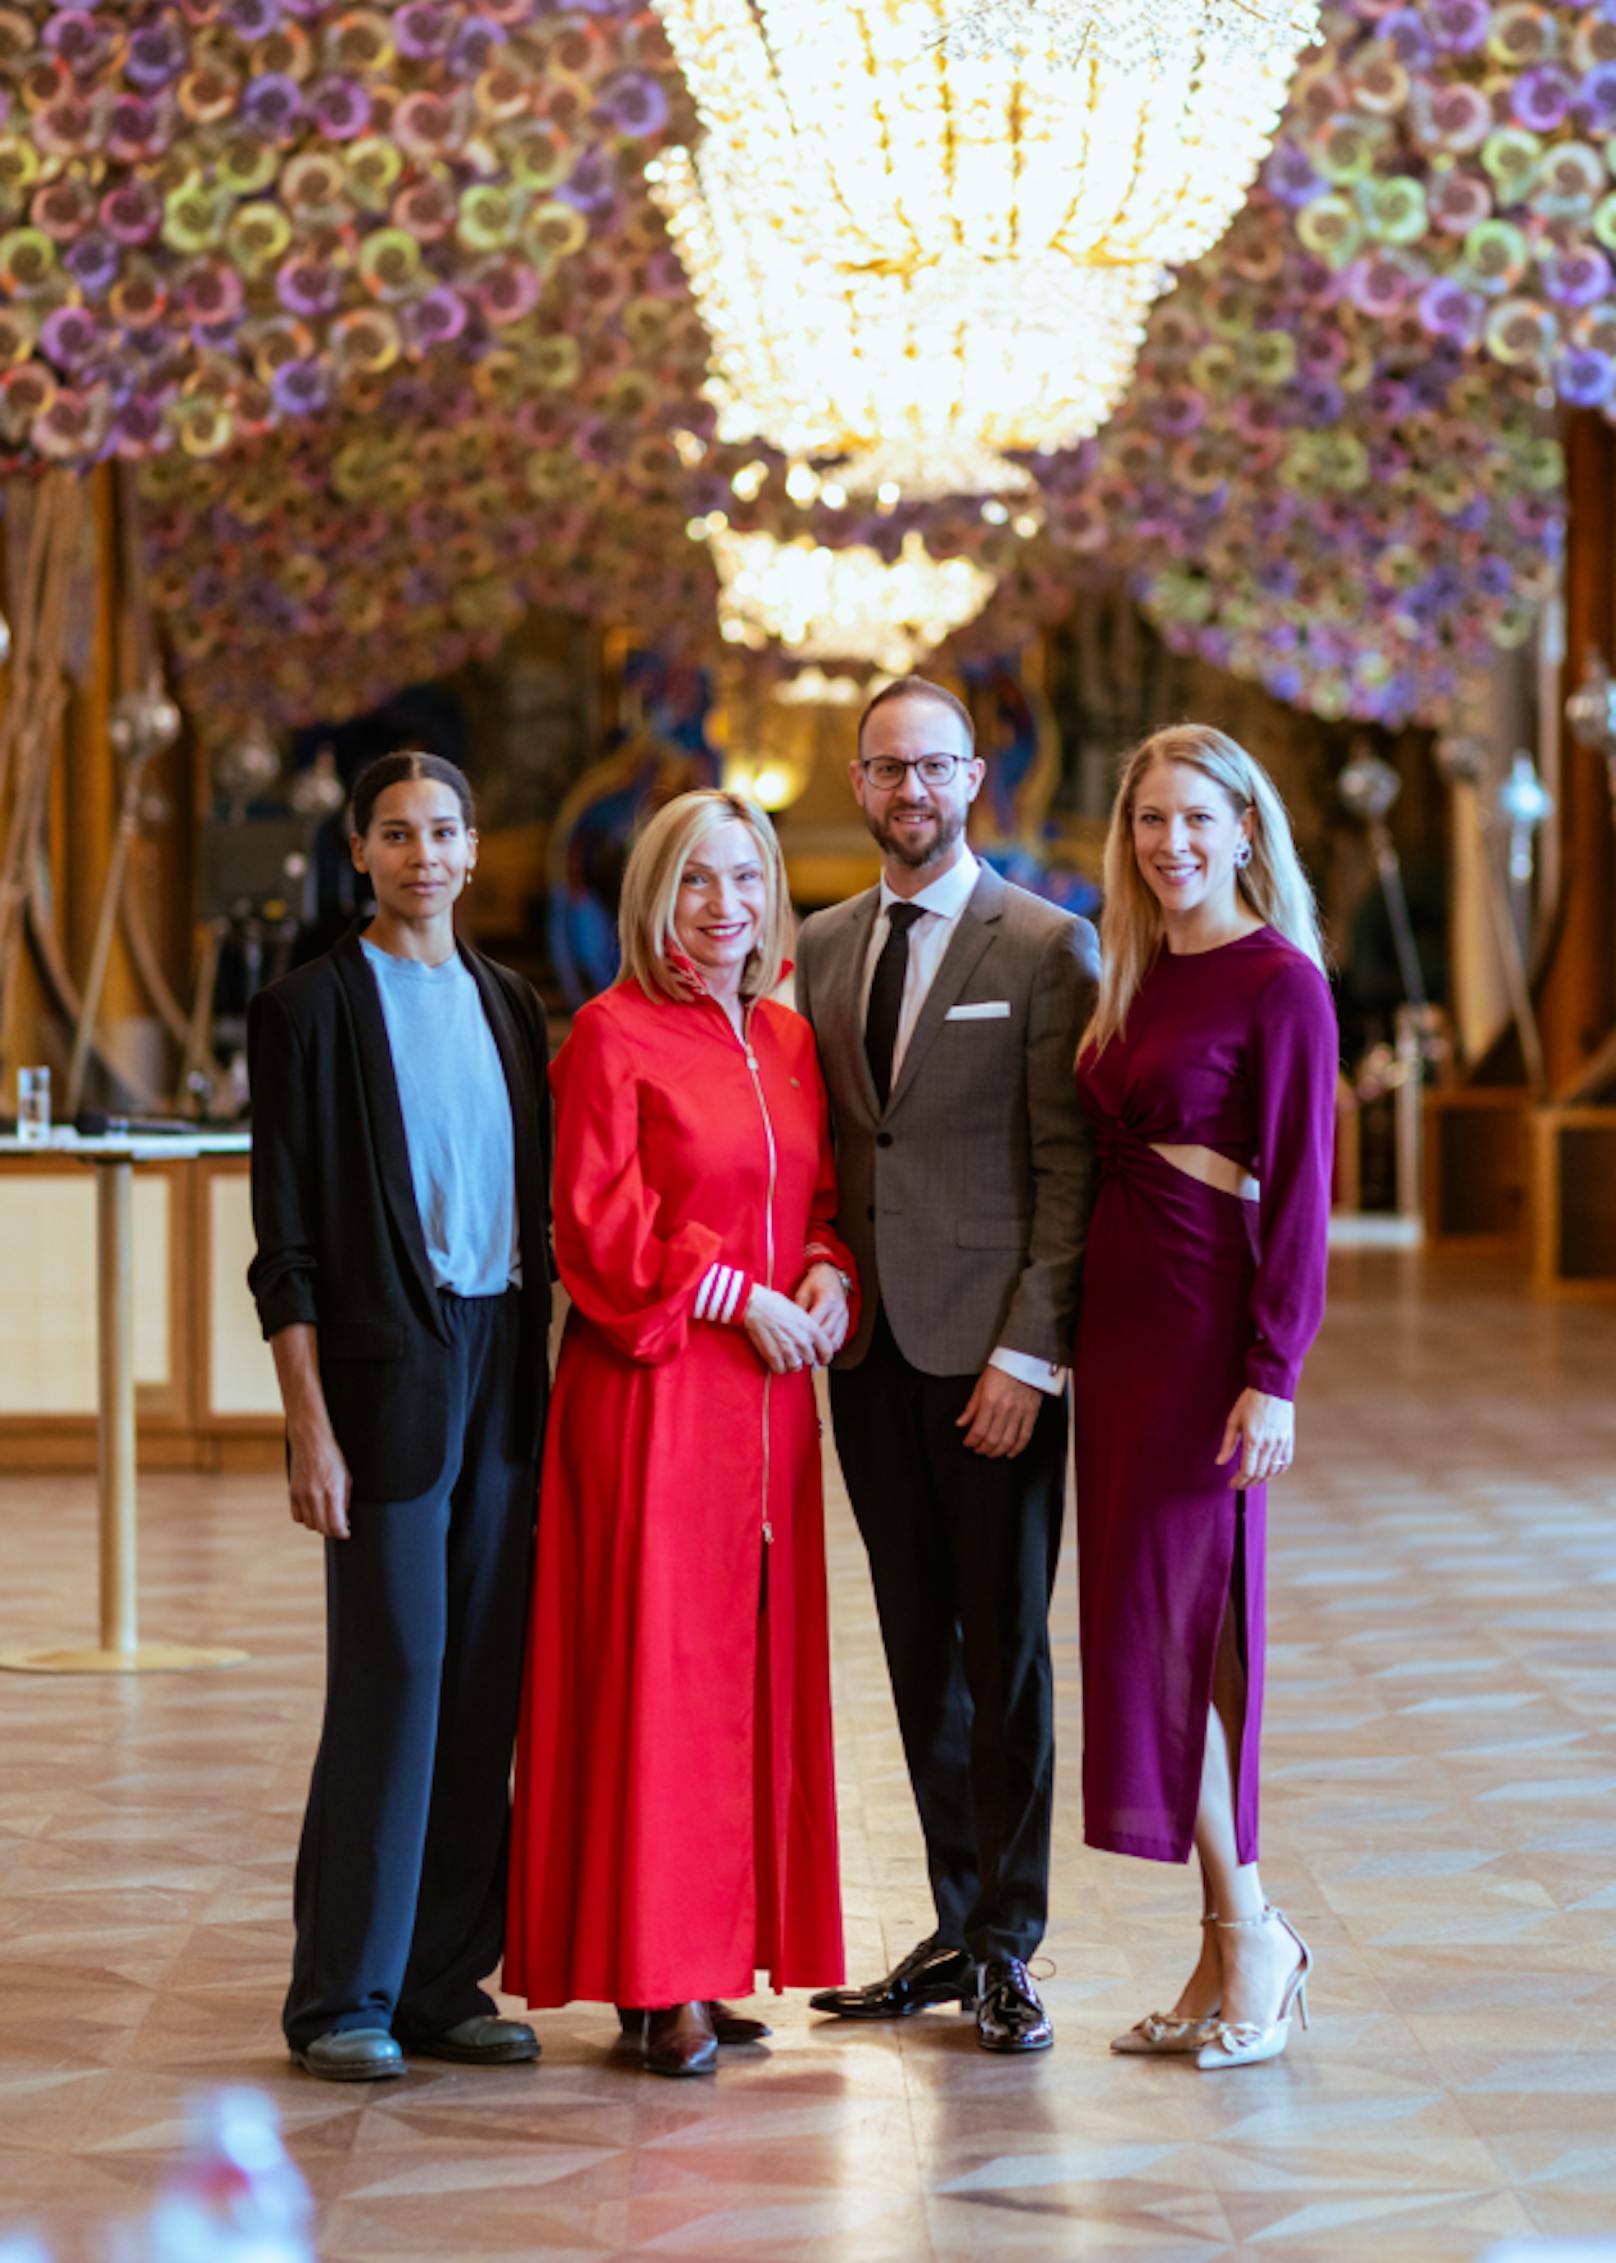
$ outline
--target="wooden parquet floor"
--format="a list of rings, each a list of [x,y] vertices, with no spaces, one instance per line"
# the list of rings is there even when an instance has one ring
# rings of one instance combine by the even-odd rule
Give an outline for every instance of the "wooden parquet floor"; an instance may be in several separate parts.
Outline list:
[[[164,2174],[197,2086],[247,2079],[271,2093],[315,2195],[327,2263],[386,2258],[854,2258],[871,2263],[970,2258],[1473,2258],[1504,2241],[1616,2233],[1616,1309],[1530,1305],[1506,1277],[1384,1251],[1339,1259],[1331,1317],[1305,1387],[1299,1472],[1274,1499],[1265,1874],[1318,1956],[1313,2029],[1276,2065],[1220,2076],[1107,2056],[1106,2038],[1176,1990],[1198,1906],[1188,1873],[1085,1852],[1077,1814],[1075,1609],[1069,1564],[1057,1608],[1064,1754],[1050,1998],[1058,2048],[1027,2063],[986,2058],[964,2020],[932,2014],[892,2031],[829,2027],[787,2000],[770,2050],[730,2058],[716,2083],[663,2084],[611,2055],[611,2017],[591,2007],[541,2017],[542,2066],[489,2073],[422,2064],[374,2091],[320,2086],[290,2070],[278,2043],[291,1858],[317,1719],[322,1633],[318,1558],[267,1479],[150,1478],[144,1487],[143,1613],[151,1635],[242,1644],[252,1660],[236,1670],[119,1682],[0,1676],[0,2223],[38,2222],[67,2259],[92,2253],[91,2227],[136,2211]],[[836,1676],[851,1970],[872,1977],[927,1928],[927,1897],[860,1553],[838,1490],[833,1503]],[[93,1611],[93,1489],[86,1479],[0,1481],[0,1643],[89,1628]]]

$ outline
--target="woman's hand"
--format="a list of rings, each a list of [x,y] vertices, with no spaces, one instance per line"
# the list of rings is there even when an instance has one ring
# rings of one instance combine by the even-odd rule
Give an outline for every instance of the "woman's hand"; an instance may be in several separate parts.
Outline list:
[[[1220,1465],[1238,1452],[1237,1465],[1229,1481],[1231,1489],[1247,1490],[1285,1472],[1294,1458],[1294,1409],[1293,1402],[1247,1387],[1238,1398],[1227,1422],[1217,1460]]]
[[[292,1436],[290,1459],[290,1497],[292,1520],[325,1538],[346,1539],[350,1532],[348,1512],[352,1477],[329,1425],[323,1432]]]
[[[744,1319],[746,1333],[765,1364],[775,1373],[791,1372],[828,1363],[833,1354],[829,1337],[818,1319],[779,1292],[755,1283],[749,1294]]]
[[[842,1348],[848,1335],[850,1316],[847,1296],[840,1272],[828,1262],[822,1260],[811,1264],[794,1294],[793,1301],[818,1322],[829,1344],[832,1357]]]

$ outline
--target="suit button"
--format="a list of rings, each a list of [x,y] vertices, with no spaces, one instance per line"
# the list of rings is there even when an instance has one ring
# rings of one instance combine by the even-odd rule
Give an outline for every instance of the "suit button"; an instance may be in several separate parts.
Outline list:
[[[890,1148],[893,1143],[893,1135],[886,1131],[881,1131],[876,1134],[875,1144],[880,1148]]]

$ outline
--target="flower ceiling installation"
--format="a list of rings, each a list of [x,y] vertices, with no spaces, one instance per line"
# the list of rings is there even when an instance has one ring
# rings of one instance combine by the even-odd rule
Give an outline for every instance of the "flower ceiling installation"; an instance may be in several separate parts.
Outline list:
[[[694,121],[657,19],[636,0],[344,9],[325,0],[198,0],[128,9],[0,3],[0,469],[141,455],[149,551],[183,698],[203,735],[348,713],[495,645],[529,602],[620,621],[691,659],[720,650],[710,533],[725,528],[899,560],[908,537],[997,579],[990,602],[943,647],[943,665],[1013,647],[1066,610],[1075,583],[1126,576],[1170,639],[1323,714],[1443,723],[1500,646],[1523,638],[1559,553],[1562,470],[1535,399],[1549,374],[1566,398],[1601,398],[1595,301],[1568,314],[1549,247],[1599,241],[1606,189],[1576,221],[1541,206],[1548,176],[1489,216],[1536,246],[1516,281],[1490,293],[1452,264],[1483,270],[1500,239],[1434,226],[1457,173],[1499,189],[1485,155],[1435,152],[1422,140],[1452,88],[1482,88],[1498,129],[1541,97],[1511,22],[1551,23],[1581,74],[1568,120],[1545,142],[1547,169],[1578,136],[1610,173],[1611,130],[1595,116],[1605,19],[1579,9],[1497,11],[1478,46],[1467,0],[1425,0],[1432,61],[1381,88],[1378,70],[1411,37],[1407,12],[1355,1],[1331,14],[1332,51],[1300,75],[1282,139],[1243,218],[1155,307],[1128,399],[1095,442],[1020,458],[1034,490],[1013,500],[861,496],[761,445],[716,440],[706,334],[642,173]],[[1563,326],[1553,361],[1497,359],[1514,322],[1474,321],[1473,289],[1493,312],[1524,297]],[[1389,240],[1410,183],[1423,195],[1428,233],[1407,247]],[[1369,234],[1337,256],[1338,193]],[[1321,168],[1331,163],[1362,166],[1345,188]]]
[[[721,434],[737,440],[760,437],[791,454],[842,460],[843,487],[895,496],[1021,490],[1027,478],[1003,451],[1066,448],[1098,429],[1127,384],[1148,308],[1174,264],[1202,254],[1229,223],[1273,134],[1293,60],[1317,21],[1312,2],[1268,16],[1245,0],[1133,0],[1121,13],[1172,28],[1154,47],[1099,32],[1079,67],[1043,48],[978,41],[958,55],[934,0],[655,0],[705,129],[694,152],[668,150],[650,174],[714,343]]]
[[[0,469],[31,460],[145,457],[174,444],[198,458],[336,402],[344,382],[418,365],[442,350],[473,352],[525,328],[556,271],[611,242],[625,212],[625,186],[683,95],[653,21],[610,0],[563,18],[537,0],[334,8],[323,0],[197,0],[133,8],[11,2],[0,13]]]
[[[1479,349],[1505,367],[1531,370],[1571,405],[1598,407],[1616,421],[1616,184],[1612,178],[1616,108],[1616,7],[1537,4],[1539,0],[1428,0],[1420,7],[1350,0],[1336,12],[1343,28],[1332,56],[1299,78],[1286,133],[1267,171],[1271,187],[1292,209],[1301,242],[1341,277],[1344,293],[1365,314],[1394,323],[1412,318],[1427,338]]]

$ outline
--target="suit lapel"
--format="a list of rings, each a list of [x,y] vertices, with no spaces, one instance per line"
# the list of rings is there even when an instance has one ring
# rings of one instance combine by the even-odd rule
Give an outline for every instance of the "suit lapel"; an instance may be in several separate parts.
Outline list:
[[[903,1101],[950,1010],[957,1003],[970,976],[995,940],[994,926],[1000,915],[1005,883],[985,864],[923,1004],[901,1064],[888,1104],[888,1115]]]
[[[845,1059],[866,1113],[872,1122],[881,1114],[864,1045],[861,989],[870,942],[879,911],[880,892],[877,886],[849,903],[839,963],[833,967],[827,989],[827,1012],[831,1019],[826,1050],[832,1057]]]
[[[396,1234],[422,1294],[425,1310],[436,1333],[447,1340],[442,1311],[426,1248],[412,1178],[398,1087],[379,994],[373,973],[363,957],[356,926],[333,948],[332,957],[349,1002],[369,1112],[378,1173]]]
[[[524,1292],[534,1292],[548,1273],[548,1245],[544,1177],[543,1125],[539,1109],[548,1107],[548,1096],[535,1093],[532,1066],[504,988],[485,960],[463,942],[458,945],[461,958],[476,981],[503,1070],[511,1104],[516,1170],[519,1229]]]

